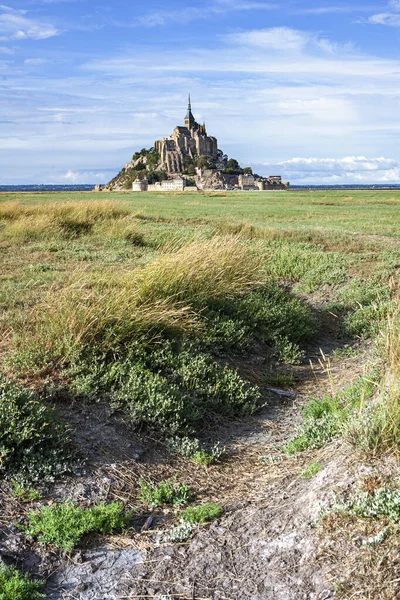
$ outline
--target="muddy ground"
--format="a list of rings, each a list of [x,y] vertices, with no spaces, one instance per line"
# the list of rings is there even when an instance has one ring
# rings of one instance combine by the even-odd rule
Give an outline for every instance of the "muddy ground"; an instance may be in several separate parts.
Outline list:
[[[364,372],[371,355],[371,347],[361,344],[350,359],[327,360],[335,344],[329,339],[322,343],[322,353],[318,347],[308,349],[308,362],[294,370],[295,386],[289,390],[276,390],[264,385],[264,406],[255,416],[239,422],[211,423],[207,436],[226,445],[227,455],[219,464],[204,467],[171,455],[160,440],[140,435],[105,405],[73,405],[61,402],[61,413],[69,420],[75,441],[86,450],[89,467],[76,478],[59,483],[43,491],[47,503],[68,499],[87,505],[95,500],[106,501],[117,499],[137,509],[132,527],[124,536],[107,537],[90,536],[69,556],[26,540],[12,524],[14,519],[35,507],[35,503],[23,504],[10,495],[6,485],[1,490],[2,509],[0,549],[3,561],[16,564],[47,580],[45,591],[47,599],[103,600],[159,598],[163,597],[193,600],[325,600],[336,597],[342,557],[331,538],[319,534],[315,525],[322,509],[332,502],[335,492],[352,487],[363,476],[390,468],[385,463],[377,464],[357,456],[343,440],[336,441],[323,449],[292,458],[283,455],[279,447],[292,435],[301,420],[299,408],[309,396],[320,396],[340,387]],[[196,528],[191,539],[183,543],[164,543],[162,535],[176,523],[176,513],[173,509],[148,511],[138,500],[138,478],[144,477],[158,481],[175,475],[191,487],[197,502],[212,500],[221,503],[223,514],[216,522]],[[320,462],[323,469],[310,480],[302,479],[299,472],[312,460]],[[259,355],[239,366],[256,380],[260,359]],[[152,521],[149,528],[144,527],[150,516]]]

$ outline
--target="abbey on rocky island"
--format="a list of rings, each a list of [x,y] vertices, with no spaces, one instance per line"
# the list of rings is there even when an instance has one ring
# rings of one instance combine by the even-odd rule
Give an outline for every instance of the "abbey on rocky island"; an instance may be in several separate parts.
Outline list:
[[[217,159],[218,153],[218,143],[216,138],[207,135],[205,123],[201,125],[197,123],[192,113],[190,95],[189,93],[188,108],[184,121],[184,126],[177,126],[170,137],[155,142],[155,150],[160,156],[160,168],[165,171],[172,174],[182,173],[186,168],[185,157],[192,159],[202,156],[209,157],[213,159]]]
[[[176,126],[170,137],[155,141],[154,147],[136,152],[133,157],[109,183],[104,187],[104,191],[114,191],[130,189],[135,192],[156,191],[211,190],[287,190],[290,183],[283,183],[280,176],[271,176],[266,178],[253,174],[251,167],[242,169],[236,159],[229,159],[218,147],[217,138],[207,135],[205,123],[201,124],[197,123],[193,115],[189,93],[188,107],[183,126]]]

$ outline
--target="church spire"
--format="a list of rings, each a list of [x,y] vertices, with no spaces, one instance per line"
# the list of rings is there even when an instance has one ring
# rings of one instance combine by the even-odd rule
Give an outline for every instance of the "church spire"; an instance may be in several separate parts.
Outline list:
[[[186,116],[184,122],[185,128],[186,126],[189,130],[190,129],[194,126],[195,122],[195,120],[191,110],[191,101],[190,94],[189,92],[188,99],[188,107]]]

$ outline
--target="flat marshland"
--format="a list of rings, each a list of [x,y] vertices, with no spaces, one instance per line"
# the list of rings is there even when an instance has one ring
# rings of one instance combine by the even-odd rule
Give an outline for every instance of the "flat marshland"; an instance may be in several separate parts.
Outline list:
[[[400,548],[396,533],[400,515],[400,473],[397,460],[400,444],[399,339],[398,273],[400,268],[400,191],[334,191],[245,193],[0,193],[1,278],[0,283],[0,468],[3,514],[0,546],[12,563],[0,572],[0,585],[32,586],[33,599],[42,585],[48,598],[63,598],[71,589],[77,598],[240,598],[267,598],[316,597],[328,589],[341,598],[393,599],[400,591],[395,573]],[[100,553],[119,555],[96,579],[70,565],[62,552],[84,552],[88,564]],[[265,552],[273,566],[265,580]],[[307,538],[307,562],[298,560]],[[367,564],[375,577],[366,576]]]

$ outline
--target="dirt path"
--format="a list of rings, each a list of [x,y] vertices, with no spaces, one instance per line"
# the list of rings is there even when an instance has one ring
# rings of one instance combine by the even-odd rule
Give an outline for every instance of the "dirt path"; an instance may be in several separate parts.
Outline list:
[[[55,485],[47,497],[48,503],[70,499],[84,505],[94,501],[122,500],[127,506],[138,507],[138,479],[143,476],[157,481],[175,476],[189,485],[198,504],[208,499],[219,502],[223,509],[223,516],[212,524],[200,527],[188,542],[171,544],[162,542],[162,535],[177,523],[176,512],[138,510],[134,525],[135,532],[126,537],[106,538],[94,536],[69,557],[31,543],[14,530],[5,529],[6,535],[0,539],[0,550],[7,561],[17,559],[24,568],[48,578],[45,591],[47,599],[102,600],[162,598],[197,600],[326,600],[333,598],[334,586],[327,575],[330,571],[328,558],[321,559],[321,547],[310,523],[316,520],[322,507],[331,501],[335,487],[351,485],[368,467],[353,459],[350,450],[336,442],[317,452],[305,453],[295,458],[286,457],[280,449],[301,421],[299,408],[307,398],[332,392],[362,373],[371,351],[368,346],[361,347],[349,359],[331,360],[324,358],[333,348],[331,339],[321,341],[323,351],[317,346],[308,350],[309,362],[292,371],[297,385],[284,393],[263,385],[264,406],[255,416],[241,421],[219,424],[207,433],[212,437],[216,437],[227,447],[228,455],[221,463],[207,468],[170,455],[159,440],[141,437],[118,415],[112,414],[107,405],[65,405],[62,411],[70,422],[76,442],[87,450],[88,458],[98,466],[95,471]],[[298,473],[312,460],[319,460],[323,469],[311,480],[302,479]],[[254,357],[241,367],[260,383],[260,360]],[[150,515],[154,520],[149,531],[142,531],[143,525]],[[11,502],[5,522],[12,520],[13,507]],[[25,508],[15,507],[16,514]]]

